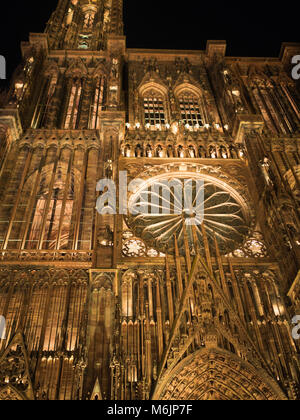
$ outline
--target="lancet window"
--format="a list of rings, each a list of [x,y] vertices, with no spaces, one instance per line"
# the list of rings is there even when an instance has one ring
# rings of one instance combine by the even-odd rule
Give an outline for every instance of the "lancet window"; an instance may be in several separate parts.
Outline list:
[[[44,88],[44,93],[43,91],[42,99],[39,104],[33,120],[33,127],[35,128],[39,127],[40,128],[45,127],[46,117],[49,111],[51,105],[51,101],[55,92],[56,87],[58,79],[58,75],[57,74],[53,74],[47,78]]]
[[[82,80],[78,79],[74,79],[74,80],[71,87],[70,92],[67,108],[67,110],[64,129],[76,129],[77,127],[81,97],[82,93]]]
[[[151,90],[146,92],[143,98],[144,110],[144,115],[145,125],[150,125],[148,126],[154,127],[158,125],[162,125],[166,124],[166,116],[165,99],[159,92],[155,90]]]
[[[295,131],[297,124],[297,120],[299,117],[299,110],[290,91],[284,87],[274,86],[269,83],[262,81],[255,81],[253,88],[253,95],[269,130],[275,134],[288,134]]]
[[[73,198],[74,190],[73,186],[74,184],[73,174],[67,174],[67,166],[62,166],[57,169],[56,178],[55,182],[51,191],[49,189],[53,175],[50,170],[43,174],[41,186],[33,211],[30,233],[26,241],[26,249],[63,249],[67,248],[70,234],[74,197]],[[69,186],[65,184],[64,179],[68,179]]]
[[[195,126],[197,125],[202,126],[204,125],[199,98],[195,95],[188,91],[184,91],[186,92],[181,93],[179,97],[179,103],[180,107],[181,119],[185,125]]]
[[[100,127],[100,119],[101,111],[103,110],[104,106],[105,95],[106,83],[105,78],[101,77],[99,77],[96,81],[95,89],[94,93],[93,100],[91,107],[90,116],[90,129],[99,129]]]

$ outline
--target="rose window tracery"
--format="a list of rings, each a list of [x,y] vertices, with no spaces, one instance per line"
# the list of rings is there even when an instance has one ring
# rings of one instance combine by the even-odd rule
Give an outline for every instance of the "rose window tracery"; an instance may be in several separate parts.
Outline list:
[[[123,254],[129,257],[134,257],[143,256],[145,253],[146,249],[145,245],[142,240],[134,239],[129,239],[123,242]]]
[[[228,255],[229,257],[248,258],[265,258],[269,256],[268,253],[266,244],[264,242],[262,234],[259,232],[253,232],[251,236],[252,237],[247,238],[242,247],[238,249],[234,250],[235,251]]]
[[[203,233],[201,225],[202,221],[206,232],[211,250],[214,252],[216,238],[221,254],[227,254],[239,248],[248,235],[251,223],[249,210],[242,197],[223,181],[206,177],[189,176],[177,174],[173,178],[171,174],[162,178],[145,181],[132,195],[129,200],[130,213],[126,221],[134,236],[143,240],[146,245],[164,253],[174,251],[174,236],[176,235],[180,250],[184,249],[184,226],[185,224],[190,250],[194,250],[192,225],[194,223],[199,245],[203,247]],[[182,186],[182,193],[180,193],[180,182]],[[191,205],[188,209],[187,202]],[[191,197],[186,199],[187,194]]]
[[[160,257],[164,257],[165,255],[157,250],[152,248],[148,248],[144,242],[141,239],[135,238],[132,232],[126,230],[123,233],[123,241],[122,250],[123,256],[131,258],[138,257],[147,257],[151,258]]]

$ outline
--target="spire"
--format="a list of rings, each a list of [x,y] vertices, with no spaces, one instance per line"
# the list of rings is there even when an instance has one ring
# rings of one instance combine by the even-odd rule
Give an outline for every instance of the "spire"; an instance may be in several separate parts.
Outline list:
[[[47,26],[46,31],[48,33],[50,46],[51,49],[87,50],[102,50],[106,48],[106,43],[108,35],[118,36],[123,35],[123,0],[59,0],[57,7],[50,19]]]
[[[110,30],[110,34],[115,35],[122,35],[124,34],[123,15],[123,0],[112,0],[111,11],[111,19]]]

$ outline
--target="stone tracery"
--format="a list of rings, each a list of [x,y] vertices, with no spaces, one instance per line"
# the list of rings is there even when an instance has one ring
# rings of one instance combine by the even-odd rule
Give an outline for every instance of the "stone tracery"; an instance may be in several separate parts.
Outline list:
[[[184,360],[177,367],[175,371],[171,373],[168,379],[168,384],[164,384],[164,389],[158,399],[169,400],[278,400],[282,400],[286,398],[274,380],[273,382],[264,372],[258,372],[249,365],[227,352],[215,349],[215,350],[201,350]]]

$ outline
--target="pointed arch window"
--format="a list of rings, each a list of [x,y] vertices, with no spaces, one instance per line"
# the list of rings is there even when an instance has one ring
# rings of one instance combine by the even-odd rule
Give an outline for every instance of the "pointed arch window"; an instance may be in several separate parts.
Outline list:
[[[43,87],[39,102],[36,108],[34,116],[33,115],[32,126],[34,128],[41,128],[45,127],[46,122],[48,113],[51,107],[51,102],[54,95],[58,79],[58,74],[55,73],[46,77]]]
[[[191,92],[185,91],[180,94],[178,98],[179,102],[181,117],[181,121],[182,119],[184,125],[189,125],[193,127],[197,125],[204,126],[203,116],[201,110],[200,102],[197,96]]]
[[[51,168],[48,166],[43,174],[39,193],[33,210],[30,229],[26,241],[26,249],[66,249],[69,243],[71,231],[71,219],[73,210],[74,196],[74,173],[68,174],[66,163],[57,169],[56,178],[52,190],[49,190],[51,172]]]
[[[81,97],[82,93],[82,80],[78,79],[75,79],[72,84],[70,91],[69,101],[68,102],[66,116],[64,129],[76,129],[77,127]]]
[[[295,88],[289,84],[281,84],[281,86],[289,101],[298,118],[300,119],[300,98]]]
[[[144,119],[145,125],[149,126],[154,127],[158,125],[165,125],[167,122],[166,117],[165,98],[158,91],[152,90],[146,92],[143,98],[144,112]]]
[[[93,101],[91,106],[90,119],[90,129],[99,129],[100,127],[100,120],[101,110],[102,112],[104,108],[104,104],[106,85],[106,81],[104,77],[99,77],[96,81],[95,89],[94,94]]]
[[[253,94],[266,125],[270,131],[276,133],[276,131],[277,127],[275,122],[276,120],[276,116],[274,112],[268,108],[266,101],[266,97],[265,92],[260,90],[257,88],[253,90]],[[275,117],[275,121],[274,119],[273,117]]]
[[[282,99],[281,94],[281,89],[277,86],[265,80],[257,79],[252,83],[253,95],[269,130],[277,135],[282,133],[287,134],[294,131],[294,119],[291,115],[291,111],[290,107],[285,105],[286,98]]]

